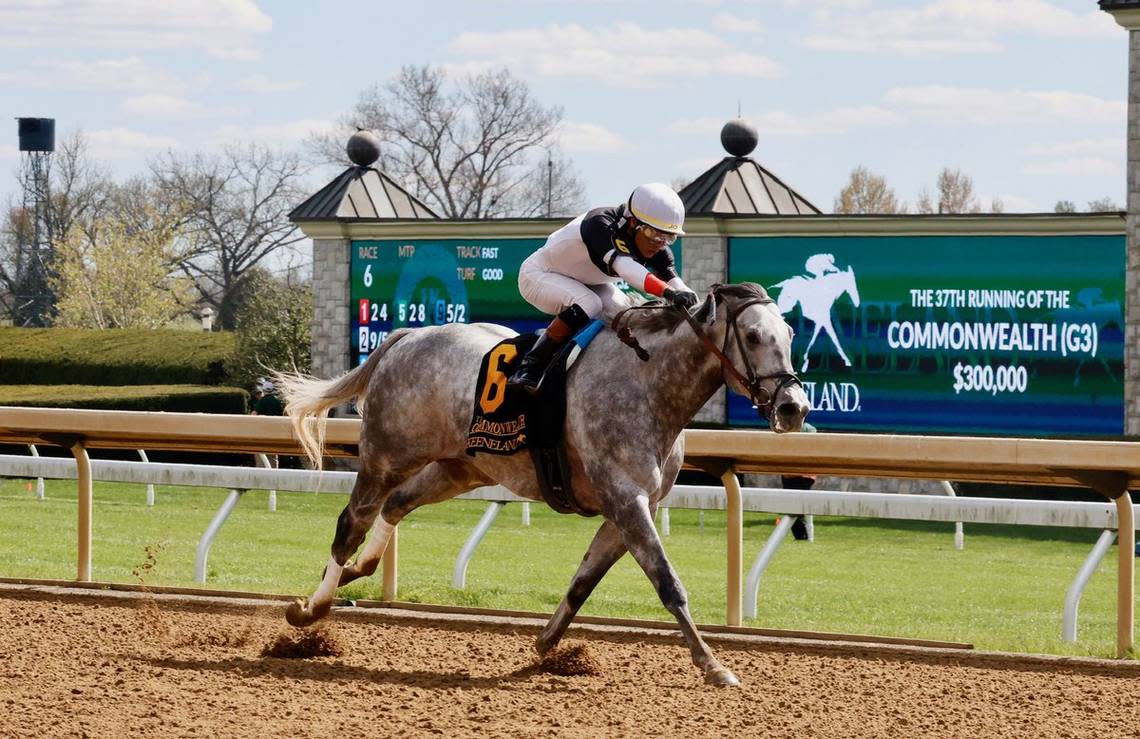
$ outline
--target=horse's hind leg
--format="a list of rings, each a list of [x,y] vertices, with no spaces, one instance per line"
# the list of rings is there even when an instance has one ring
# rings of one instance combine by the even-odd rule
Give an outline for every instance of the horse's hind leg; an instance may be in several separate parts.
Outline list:
[[[605,521],[597,532],[572,580],[568,591],[552,617],[536,640],[535,649],[542,656],[558,644],[572,620],[604,575],[627,551],[617,528],[610,521]]]
[[[667,558],[653,522],[648,501],[644,496],[638,495],[625,504],[615,508],[609,517],[620,531],[625,545],[652,582],[663,604],[674,616],[690,649],[693,662],[704,674],[707,683],[725,686],[739,685],[739,681],[733,673],[722,666],[698,633],[688,610],[687,595],[676,573]]]
[[[344,567],[340,576],[339,587],[359,578],[372,575],[376,570],[396,524],[417,507],[445,500],[491,481],[469,465],[456,460],[441,460],[428,465],[401,484],[385,499],[380,515],[377,519],[370,536],[353,563]]]
[[[299,627],[307,626],[328,614],[345,565],[350,557],[360,545],[375,520],[383,502],[393,487],[403,481],[407,473],[398,473],[388,470],[377,473],[365,467],[358,474],[349,502],[339,516],[330,556],[320,585],[307,601],[298,600],[290,604],[286,612],[286,619],[291,625]],[[383,536],[385,546],[390,535],[389,531],[377,533]]]

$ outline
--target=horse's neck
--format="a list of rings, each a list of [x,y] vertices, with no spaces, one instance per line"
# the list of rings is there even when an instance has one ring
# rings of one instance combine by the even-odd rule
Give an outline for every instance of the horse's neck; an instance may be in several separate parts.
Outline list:
[[[689,423],[724,382],[719,362],[689,325],[680,325],[672,332],[663,331],[655,333],[644,342],[651,356],[649,362],[643,363],[647,380],[646,394],[654,414],[662,426],[678,433]],[[719,347],[722,337],[713,335],[712,339]]]

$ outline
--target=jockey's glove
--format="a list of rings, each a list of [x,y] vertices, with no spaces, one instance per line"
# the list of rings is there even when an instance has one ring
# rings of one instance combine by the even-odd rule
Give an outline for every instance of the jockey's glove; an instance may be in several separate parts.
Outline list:
[[[697,304],[698,300],[696,294],[690,291],[684,290],[674,290],[670,288],[666,288],[663,292],[662,297],[674,307],[682,309],[687,311]]]

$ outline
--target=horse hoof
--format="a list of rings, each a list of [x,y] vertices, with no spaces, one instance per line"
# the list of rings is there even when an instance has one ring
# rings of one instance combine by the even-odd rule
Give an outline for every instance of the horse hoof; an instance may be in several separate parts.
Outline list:
[[[730,671],[722,667],[718,667],[707,672],[705,676],[705,683],[721,687],[739,687],[740,683],[738,678]]]
[[[291,625],[298,628],[304,627],[310,624],[312,620],[310,614],[306,613],[306,602],[300,598],[290,603],[286,610],[286,621]]]

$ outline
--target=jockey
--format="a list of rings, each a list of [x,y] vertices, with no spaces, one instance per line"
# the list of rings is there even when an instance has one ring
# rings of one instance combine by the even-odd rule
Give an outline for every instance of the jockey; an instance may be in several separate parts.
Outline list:
[[[637,187],[624,205],[613,208],[595,208],[551,234],[544,245],[528,257],[520,267],[519,286],[522,296],[538,309],[555,316],[507,383],[535,394],[546,367],[562,345],[593,318],[615,312],[629,305],[629,298],[614,284],[620,279],[651,295],[661,297],[674,306],[686,310],[697,304],[697,297],[676,273],[673,254],[668,247],[683,233],[684,207],[678,195],[667,184],[651,183]]]

